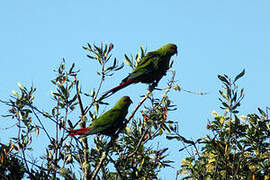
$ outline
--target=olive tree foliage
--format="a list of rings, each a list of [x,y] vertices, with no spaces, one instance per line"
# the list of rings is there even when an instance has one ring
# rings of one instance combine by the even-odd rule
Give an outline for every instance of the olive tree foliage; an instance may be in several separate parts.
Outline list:
[[[176,122],[168,119],[168,113],[176,109],[170,100],[168,95],[171,90],[180,91],[179,87],[175,82],[175,70],[170,70],[167,76],[171,79],[159,89],[149,89],[142,95],[137,95],[139,102],[133,109],[129,109],[129,113],[125,122],[124,126],[119,129],[114,136],[108,137],[101,135],[94,135],[82,138],[66,136],[70,130],[76,128],[84,128],[102,112],[103,108],[109,104],[106,97],[102,95],[102,88],[106,78],[121,70],[124,64],[120,64],[118,60],[112,56],[113,44],[101,44],[100,46],[88,44],[82,48],[86,50],[89,63],[96,63],[101,69],[96,73],[100,77],[100,81],[93,85],[92,89],[83,89],[79,79],[79,72],[74,63],[70,67],[66,67],[64,59],[55,71],[56,76],[51,82],[56,89],[51,93],[51,98],[53,102],[51,107],[47,107],[46,111],[36,105],[35,93],[37,89],[34,87],[26,87],[18,83],[18,91],[12,91],[12,96],[6,100],[0,101],[7,106],[9,110],[3,117],[7,120],[16,123],[12,128],[18,133],[15,137],[10,137],[10,141],[8,146],[2,146],[5,150],[1,151],[1,166],[11,157],[15,157],[18,161],[16,166],[20,167],[22,176],[31,179],[58,179],[62,178],[67,179],[157,179],[160,169],[171,165],[172,161],[167,158],[167,147],[153,146],[151,142],[177,129]],[[125,62],[132,68],[136,67],[141,58],[146,54],[142,47],[135,57],[125,55]],[[39,156],[33,158],[30,156],[36,148],[32,146],[34,139],[37,141],[41,139],[43,144],[47,144],[43,152],[38,152]],[[153,96],[152,91],[161,91],[163,96]],[[4,173],[0,175],[7,178],[7,173]],[[73,118],[78,116],[78,120]]]
[[[262,179],[266,180],[270,178],[270,132],[269,107],[265,111],[258,107],[258,113],[252,113],[245,115],[241,115],[239,111],[240,106],[244,97],[244,88],[240,89],[237,84],[237,81],[245,74],[244,70],[233,79],[226,75],[218,75],[219,80],[223,83],[222,90],[219,91],[220,96],[219,100],[221,104],[220,108],[221,112],[220,114],[215,111],[212,112],[213,120],[209,121],[206,127],[210,132],[208,135],[195,141],[187,140],[176,133],[172,136],[168,136],[169,139],[176,139],[180,141],[184,141],[184,147],[179,150],[186,150],[190,155],[183,159],[178,175],[182,175],[183,179],[226,179],[231,180]]]

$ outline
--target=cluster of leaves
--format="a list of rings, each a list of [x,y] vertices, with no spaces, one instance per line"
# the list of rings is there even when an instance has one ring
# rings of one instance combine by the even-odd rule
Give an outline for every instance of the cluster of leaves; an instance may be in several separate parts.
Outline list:
[[[50,143],[49,144],[46,149],[46,153],[43,158],[47,162],[46,172],[44,173],[51,177],[56,178],[59,174],[68,179],[74,179],[75,177],[74,173],[72,172],[71,168],[67,168],[66,164],[70,163],[70,155],[69,157],[70,149],[70,145],[65,142],[67,129],[68,124],[70,128],[73,126],[69,116],[75,109],[78,104],[77,97],[76,88],[78,84],[77,77],[79,71],[75,70],[75,66],[74,62],[68,70],[65,64],[65,60],[63,60],[59,66],[57,70],[55,70],[56,75],[55,79],[51,80],[52,84],[55,86],[55,90],[51,92],[52,98],[55,105],[51,109],[51,113],[43,112],[43,115],[51,120],[51,121],[55,127],[55,132],[51,133],[53,134],[46,133]]]
[[[110,54],[112,49],[113,49],[114,45],[112,43],[109,45],[105,44],[104,46],[102,43],[100,47],[99,47],[95,45],[91,46],[90,44],[87,44],[87,46],[83,46],[83,49],[87,50],[90,54],[87,55],[88,58],[95,60],[97,60],[101,66],[101,72],[97,72],[98,75],[102,75],[104,79],[104,76],[112,76],[114,71],[118,71],[124,67],[124,64],[118,65],[117,62],[116,58],[113,59],[113,63],[111,66],[107,67],[105,66],[111,58],[112,54]]]
[[[21,154],[17,157],[21,157],[24,163],[26,169],[26,173],[30,179],[38,179],[43,178],[48,179],[52,176],[55,180],[60,169],[65,167],[65,161],[67,158],[67,152],[68,146],[65,142],[65,134],[68,114],[73,111],[77,103],[77,95],[71,92],[76,84],[76,78],[78,71],[73,70],[75,66],[74,63],[67,72],[64,59],[63,61],[55,72],[57,72],[57,77],[51,81],[55,86],[56,88],[55,92],[52,92],[52,99],[56,102],[55,106],[51,108],[51,113],[40,110],[34,104],[34,93],[36,89],[31,86],[30,90],[18,83],[18,85],[20,92],[12,91],[13,95],[9,101],[1,101],[11,107],[8,114],[2,117],[11,117],[12,119],[16,119],[17,130],[18,134],[17,137],[12,137],[10,143],[12,147],[8,150]],[[38,160],[27,157],[28,151],[33,150],[31,146],[33,135],[39,136],[40,130],[46,134],[48,145],[44,155],[37,158],[45,159],[46,165],[41,165]],[[49,131],[52,125],[55,126],[55,131]],[[45,123],[45,119],[51,120]],[[32,164],[32,169],[28,166]],[[72,177],[72,173],[70,173],[70,177]],[[51,122],[51,124],[47,123]]]
[[[268,117],[268,114],[259,108],[258,107],[259,113],[254,113],[239,117],[239,113],[238,109],[244,96],[244,89],[239,90],[235,82],[244,75],[245,71],[244,70],[232,80],[226,75],[223,76],[219,75],[218,78],[223,82],[223,90],[219,91],[221,98],[219,98],[222,105],[220,108],[224,111],[224,115],[219,115],[217,112],[213,111],[214,119],[207,125],[207,129],[211,131],[212,135],[208,135],[204,138],[200,138],[196,142],[200,143],[201,150],[199,151],[197,146],[194,142],[188,143],[195,147],[195,153],[182,160],[182,164],[179,173],[186,175],[184,179],[265,179],[263,178],[269,179],[270,169],[270,145],[269,141],[270,133],[270,125]]]
[[[130,55],[130,57],[127,57],[129,56],[125,54],[125,56],[124,54],[125,58],[124,62],[128,65],[133,69],[136,67],[137,67],[137,66],[141,59],[145,56],[146,52],[146,48],[144,51],[143,46],[141,46],[140,49],[139,53],[138,51],[135,57],[132,56],[134,55]]]
[[[9,114],[3,115],[3,117],[11,117],[12,119],[16,119],[17,123],[18,130],[18,134],[17,137],[12,138],[12,142],[17,146],[17,149],[21,149],[20,148],[24,149],[29,145],[31,144],[32,140],[32,138],[31,133],[35,131],[38,135],[39,130],[39,126],[33,125],[32,122],[32,108],[31,108],[34,98],[34,93],[36,89],[31,87],[31,88],[32,89],[28,90],[19,83],[18,82],[18,86],[20,91],[19,93],[13,90],[11,98],[7,103],[11,108],[9,110]],[[30,150],[32,149],[27,149]]]
[[[0,151],[0,179],[6,180],[15,179],[22,179],[24,175],[25,172],[25,168],[23,163],[20,159],[16,157],[16,154],[11,153],[11,152],[14,147],[14,145],[10,144],[7,146],[3,144],[1,144]]]

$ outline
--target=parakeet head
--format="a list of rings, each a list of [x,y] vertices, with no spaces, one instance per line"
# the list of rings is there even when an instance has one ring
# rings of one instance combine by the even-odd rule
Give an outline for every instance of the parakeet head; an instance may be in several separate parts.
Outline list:
[[[131,105],[132,101],[129,96],[123,96],[121,99],[122,101],[126,103],[130,103]]]
[[[166,53],[167,54],[171,55],[172,57],[175,53],[177,56],[177,46],[174,44],[168,43],[170,44],[167,44],[161,47],[160,50]]]
[[[118,101],[116,104],[116,106],[118,106],[120,108],[129,107],[132,102],[132,101],[129,96],[124,96],[119,100]]]

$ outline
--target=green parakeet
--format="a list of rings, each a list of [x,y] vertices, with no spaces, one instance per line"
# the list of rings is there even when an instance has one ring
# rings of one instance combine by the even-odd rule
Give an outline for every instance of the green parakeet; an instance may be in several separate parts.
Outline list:
[[[119,86],[116,87],[106,92],[104,95],[105,96],[110,93],[114,93],[123,88],[131,84],[140,82],[143,83],[151,84],[155,87],[163,76],[167,74],[166,73],[169,68],[170,58],[175,54],[177,54],[177,46],[174,44],[166,44],[159,49],[155,51],[150,52],[145,55],[138,64],[136,68],[134,68],[132,72],[125,78],[122,81]]]
[[[85,136],[93,134],[98,134],[98,133],[110,136],[114,135],[116,131],[123,123],[128,112],[129,107],[132,102],[129,96],[125,96],[118,100],[118,101],[113,108],[106,112],[98,118],[92,121],[92,122],[89,127],[79,129],[71,130],[68,135],[72,136],[75,135],[81,135]]]

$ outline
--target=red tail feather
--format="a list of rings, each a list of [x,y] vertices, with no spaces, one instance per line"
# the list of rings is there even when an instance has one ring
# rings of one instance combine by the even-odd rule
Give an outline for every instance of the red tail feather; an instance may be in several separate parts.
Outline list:
[[[89,128],[83,128],[79,129],[75,129],[70,131],[68,135],[71,136],[77,135],[81,135],[85,133],[91,129]]]
[[[106,95],[110,93],[114,93],[123,88],[133,83],[137,83],[137,80],[136,79],[132,79],[121,83],[119,83],[121,84],[117,86],[106,92],[104,95]]]

